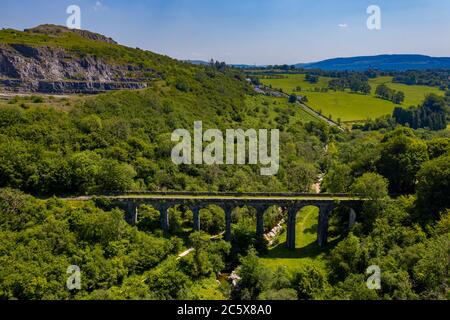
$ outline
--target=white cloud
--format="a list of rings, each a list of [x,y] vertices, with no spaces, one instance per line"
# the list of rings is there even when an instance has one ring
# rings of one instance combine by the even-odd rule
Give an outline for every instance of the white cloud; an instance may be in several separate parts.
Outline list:
[[[338,24],[338,27],[343,28],[347,28],[348,26],[348,24],[346,23],[345,23]]]
[[[105,7],[101,1],[97,0],[95,3],[94,8],[95,11],[98,11],[104,8]]]

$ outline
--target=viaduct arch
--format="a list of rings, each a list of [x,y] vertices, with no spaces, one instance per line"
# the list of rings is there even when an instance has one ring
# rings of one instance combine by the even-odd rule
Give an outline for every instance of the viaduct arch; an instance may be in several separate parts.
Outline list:
[[[126,211],[125,217],[128,223],[133,224],[137,223],[138,209],[140,205],[149,205],[160,212],[160,223],[163,230],[167,231],[170,223],[168,209],[174,206],[181,205],[189,207],[193,214],[193,222],[194,230],[199,231],[201,227],[201,221],[200,210],[205,207],[211,205],[219,206],[224,210],[226,223],[225,228],[225,240],[231,240],[232,210],[236,207],[248,206],[256,209],[256,233],[258,237],[264,237],[264,212],[274,205],[288,210],[287,229],[287,239],[286,244],[289,249],[295,249],[295,233],[297,212],[307,206],[315,206],[319,208],[319,213],[317,239],[319,246],[323,247],[327,244],[328,232],[328,221],[330,213],[336,208],[344,206],[350,208],[349,225],[354,225],[356,218],[356,213],[364,200],[348,194],[314,194],[292,193],[228,193],[176,192],[172,193],[164,192],[135,193],[131,192],[126,194],[105,196]],[[95,197],[82,197],[78,200],[89,200]]]

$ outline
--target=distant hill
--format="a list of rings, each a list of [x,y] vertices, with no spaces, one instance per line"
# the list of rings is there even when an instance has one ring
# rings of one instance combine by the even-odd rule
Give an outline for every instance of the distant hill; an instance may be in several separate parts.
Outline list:
[[[266,65],[261,65],[255,66],[257,65],[241,64],[231,64],[231,66],[236,68],[243,69],[248,69],[258,67],[266,67]]]
[[[423,55],[403,54],[398,54],[394,55],[388,55],[366,56],[343,58],[335,58],[313,63],[301,64],[296,64],[296,68],[329,70],[342,71],[364,71],[370,69],[375,69],[387,71],[425,70],[428,69],[450,69],[450,57],[432,57]]]
[[[208,65],[211,63],[201,60],[184,60],[184,62],[190,63],[196,65]]]
[[[256,66],[257,65],[241,64],[230,64],[230,66],[236,68],[240,69],[244,69],[255,68]],[[186,62],[196,65],[210,65],[210,62],[205,61],[201,60],[183,60]],[[265,67],[265,65],[260,65],[257,67]]]

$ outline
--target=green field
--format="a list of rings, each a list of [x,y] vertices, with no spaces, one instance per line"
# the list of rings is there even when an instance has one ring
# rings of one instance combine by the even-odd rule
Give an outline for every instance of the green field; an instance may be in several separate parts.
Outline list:
[[[260,258],[266,266],[276,269],[276,268],[284,266],[289,270],[293,270],[298,267],[305,264],[317,264],[322,267],[326,267],[324,257],[334,245],[334,241],[324,248],[320,248],[317,243],[317,227],[319,211],[317,207],[305,207],[297,214],[296,235],[296,250],[293,251],[286,248],[286,231],[279,235],[279,243],[270,248],[269,253]]]
[[[423,102],[427,94],[433,93],[439,95],[444,95],[444,91],[439,90],[439,88],[435,87],[424,86],[416,85],[408,85],[397,83],[392,82],[393,77],[378,77],[380,78],[370,79],[369,83],[372,87],[372,94],[374,94],[377,86],[381,84],[385,84],[392,89],[399,91],[405,92],[405,100],[402,105],[407,107],[412,106],[416,106]]]
[[[318,83],[313,84],[305,81],[305,74],[282,74],[284,78],[278,79],[261,79],[261,83],[268,86],[271,84],[274,89],[281,89],[287,93],[292,93],[299,85],[302,91],[308,91],[313,90],[316,88],[328,88],[328,83],[331,78],[324,77],[320,77]]]
[[[392,102],[376,98],[372,96],[368,96],[360,94],[345,92],[336,92],[330,91],[326,93],[314,92],[309,92],[306,94],[308,98],[308,105],[326,117],[330,118],[335,121],[340,120],[344,122],[350,122],[376,118],[387,114],[391,114],[396,105]]]
[[[257,96],[248,96],[246,100],[246,106],[248,110],[248,114],[252,115],[257,116],[264,122],[269,121],[269,124],[275,124],[277,123],[276,119],[283,113],[289,113],[289,121],[293,123],[300,122],[319,121],[319,119],[313,115],[307,112],[303,109],[288,102],[287,98],[280,98],[268,97],[259,95]]]
[[[405,94],[405,102],[400,106],[407,107],[420,104],[424,99],[427,94],[433,93],[443,95],[444,93],[437,88],[433,87],[412,85],[412,86],[402,84],[392,83],[392,77],[381,77],[368,80],[372,88],[372,95],[355,94],[348,91],[342,92],[336,92],[332,91],[324,92],[317,92],[313,89],[326,87],[330,78],[320,77],[318,84],[312,84],[305,81],[305,75],[299,74],[294,75],[290,74],[281,79],[260,79],[264,85],[271,86],[276,89],[281,89],[287,93],[294,93],[294,89],[299,86],[303,89],[296,94],[306,95],[308,99],[308,106],[320,112],[326,117],[329,117],[336,122],[339,118],[342,122],[353,122],[376,118],[385,115],[391,114],[397,105],[389,101],[383,100],[375,97],[374,93],[377,85],[384,83],[392,89],[403,91]]]

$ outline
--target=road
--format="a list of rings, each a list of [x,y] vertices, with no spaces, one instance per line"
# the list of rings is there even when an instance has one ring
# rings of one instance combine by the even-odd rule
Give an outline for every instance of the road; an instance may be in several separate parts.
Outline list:
[[[298,101],[297,100],[297,104],[303,109],[307,112],[321,119],[326,122],[331,126],[337,127],[339,130],[344,131],[346,130],[337,123],[327,118],[308,106]]]

